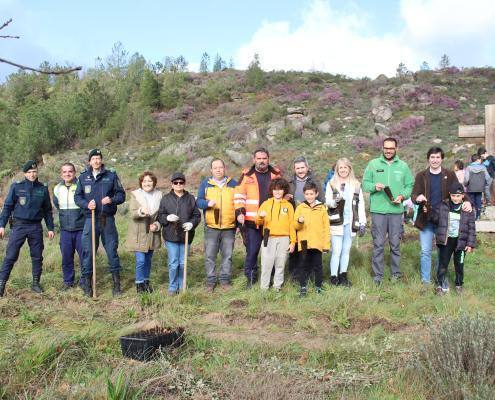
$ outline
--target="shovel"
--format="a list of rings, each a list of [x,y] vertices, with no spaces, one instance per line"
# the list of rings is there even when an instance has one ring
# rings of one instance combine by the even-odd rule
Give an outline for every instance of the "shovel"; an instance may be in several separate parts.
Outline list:
[[[189,231],[185,231],[185,241],[184,258],[184,262],[183,281],[183,293],[187,292],[186,291],[187,279],[187,273],[188,253],[188,235]]]
[[[92,228],[92,267],[93,271],[92,275],[93,295],[94,300],[96,297],[96,250],[95,219],[95,210],[93,209],[91,210]]]

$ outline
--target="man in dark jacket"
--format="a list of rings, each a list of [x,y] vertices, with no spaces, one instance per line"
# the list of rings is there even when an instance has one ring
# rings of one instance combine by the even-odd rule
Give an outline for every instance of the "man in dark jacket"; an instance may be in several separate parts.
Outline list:
[[[44,219],[47,227],[49,240],[54,238],[54,228],[51,203],[47,186],[38,181],[38,175],[37,162],[30,160],[22,167],[26,179],[21,182],[16,182],[11,185],[0,216],[0,240],[5,237],[5,226],[12,216],[12,230],[6,250],[6,255],[0,271],[0,298],[4,295],[5,286],[14,265],[18,258],[20,250],[26,239],[29,245],[32,263],[32,273],[33,279],[32,290],[37,293],[43,293],[40,284],[40,279],[42,272],[42,254],[44,247],[41,220]]]
[[[305,201],[303,188],[306,183],[311,181],[317,185],[318,191],[317,200],[324,204],[325,201],[322,186],[310,169],[307,161],[304,156],[300,156],[293,161],[294,175],[289,181],[289,193],[284,197],[293,203],[294,209],[301,203]],[[295,251],[289,254],[288,270],[290,276],[294,281],[298,282],[299,279],[297,275],[299,268],[298,269],[299,261],[299,255],[300,253],[297,249],[297,242]]]
[[[115,171],[106,169],[102,161],[102,152],[98,149],[94,149],[89,152],[89,166],[79,177],[74,197],[75,203],[85,212],[85,220],[82,237],[83,253],[81,286],[86,296],[92,296],[92,230],[91,211],[95,210],[95,230],[96,250],[98,249],[100,235],[108,258],[109,270],[112,275],[113,283],[112,295],[116,296],[121,293],[120,284],[120,274],[121,266],[117,251],[118,247],[118,233],[116,228],[114,216],[117,210],[117,206],[125,202],[125,192]]]
[[[444,153],[442,149],[438,147],[432,147],[427,151],[428,168],[420,172],[416,175],[411,197],[412,201],[419,206],[415,221],[415,226],[420,230],[419,235],[421,248],[420,265],[421,281],[426,284],[430,284],[431,274],[431,257],[434,237],[436,226],[431,220],[431,210],[436,207],[444,200],[449,198],[449,188],[454,182],[458,182],[457,178],[454,172],[442,167],[442,163],[444,158]],[[469,202],[465,207],[470,207]]]
[[[53,202],[59,214],[60,232],[60,245],[62,257],[63,284],[63,290],[67,290],[74,287],[75,276],[74,259],[74,255],[77,250],[79,256],[80,266],[82,268],[82,235],[85,219],[83,210],[74,202],[74,197],[77,186],[76,172],[74,164],[70,163],[64,163],[61,168],[61,175],[62,181],[55,186],[53,194]]]
[[[185,177],[181,172],[177,172],[172,175],[171,181],[172,183],[172,190],[167,194],[162,197],[158,213],[158,219],[162,227],[162,233],[168,253],[169,285],[168,291],[170,295],[177,294],[182,288],[184,268],[185,244],[185,232],[188,231],[188,246],[192,243],[194,237],[195,229],[199,224],[201,220],[201,215],[196,203],[195,197],[184,189],[186,181]]]
[[[453,254],[456,278],[455,283],[457,293],[462,293],[464,260],[465,253],[470,253],[476,245],[476,238],[475,217],[473,211],[469,212],[464,211],[462,206],[464,198],[464,188],[459,182],[454,182],[450,187],[449,194],[450,199],[442,201],[432,212],[432,220],[437,224],[436,235],[436,241],[439,252],[439,266],[437,274],[437,294],[441,295],[448,292],[447,268]]]

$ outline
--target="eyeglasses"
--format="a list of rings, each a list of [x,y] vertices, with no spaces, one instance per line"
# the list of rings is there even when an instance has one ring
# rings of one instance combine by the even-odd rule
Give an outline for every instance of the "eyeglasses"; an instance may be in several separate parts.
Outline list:
[[[172,184],[175,185],[183,185],[186,183],[183,181],[173,181]]]

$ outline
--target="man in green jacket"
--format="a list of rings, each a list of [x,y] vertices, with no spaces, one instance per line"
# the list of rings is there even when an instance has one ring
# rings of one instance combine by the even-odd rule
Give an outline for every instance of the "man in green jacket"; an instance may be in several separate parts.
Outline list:
[[[385,138],[383,142],[383,153],[380,157],[370,161],[365,171],[363,179],[363,190],[370,193],[370,209],[372,220],[372,230],[373,246],[372,267],[375,275],[374,280],[377,285],[381,284],[384,272],[384,246],[387,233],[391,252],[391,269],[392,279],[397,280],[401,278],[400,265],[400,242],[403,229],[403,223],[402,218],[404,209],[403,201],[411,196],[414,180],[411,170],[405,162],[399,159],[397,155],[397,140],[393,138]]]

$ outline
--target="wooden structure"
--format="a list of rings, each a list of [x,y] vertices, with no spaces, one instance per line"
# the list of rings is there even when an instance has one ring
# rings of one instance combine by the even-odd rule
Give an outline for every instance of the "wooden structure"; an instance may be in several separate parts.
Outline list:
[[[488,154],[493,155],[495,154],[495,104],[491,104],[489,105],[485,105],[485,125],[459,125],[458,132],[458,136],[462,138],[484,138],[485,142],[485,146],[488,152]]]

